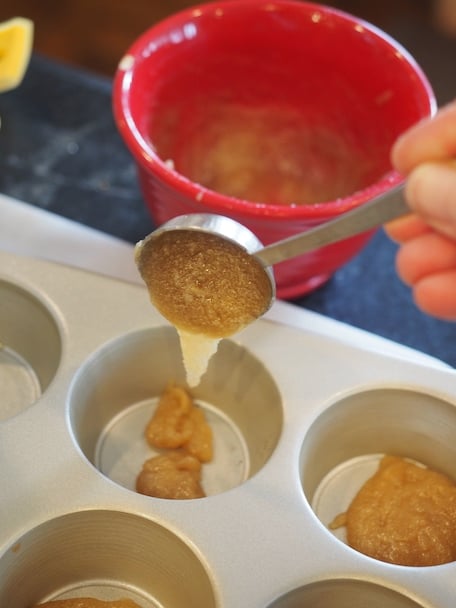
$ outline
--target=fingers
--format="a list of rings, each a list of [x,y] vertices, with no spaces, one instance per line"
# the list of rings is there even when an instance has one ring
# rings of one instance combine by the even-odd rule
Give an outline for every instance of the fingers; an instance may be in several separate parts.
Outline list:
[[[423,278],[415,284],[413,290],[414,300],[417,306],[424,312],[442,320],[452,321],[456,321],[456,269],[442,272]]]
[[[411,171],[406,184],[405,195],[411,209],[416,215],[405,216],[389,223],[385,226],[387,234],[396,242],[401,243],[426,231],[426,225],[451,238],[456,239],[456,163],[441,164],[425,163]]]
[[[397,140],[392,151],[392,162],[399,172],[407,175],[420,164],[431,161],[440,162],[456,158],[456,101],[439,110],[435,117],[424,120],[413,127]]]
[[[425,277],[450,270],[456,270],[456,242],[437,233],[433,232],[426,232],[405,242],[397,253],[396,262],[397,271],[401,279],[407,284],[412,286]],[[452,287],[456,288],[456,284]]]
[[[391,239],[397,243],[400,244],[424,234],[432,231],[431,227],[423,220],[416,215],[410,214],[387,223],[384,227],[386,232]]]
[[[432,231],[426,231],[404,242],[397,255],[396,264],[398,274],[403,282],[412,287],[415,303],[423,312],[444,320],[456,321],[456,242]]]
[[[407,177],[405,196],[413,214],[385,225],[386,233],[400,245],[396,260],[397,272],[401,279],[412,288],[416,304],[422,311],[441,319],[456,321],[456,101],[439,111],[437,115],[418,124],[399,138],[392,150],[392,162],[396,169]]]
[[[456,164],[442,164],[424,163],[411,172],[407,181],[405,194],[411,209],[436,230],[456,240]]]

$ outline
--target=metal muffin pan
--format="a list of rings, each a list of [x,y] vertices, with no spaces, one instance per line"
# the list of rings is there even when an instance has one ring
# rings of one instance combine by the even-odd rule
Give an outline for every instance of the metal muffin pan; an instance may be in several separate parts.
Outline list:
[[[131,598],[143,608],[352,608],[368,606],[376,608],[454,608],[456,563],[418,569],[382,563],[352,550],[326,526],[335,514],[344,509],[383,452],[414,458],[456,478],[456,372],[366,350],[329,337],[262,318],[233,339],[223,341],[194,396],[205,410],[215,435],[215,461],[204,466],[203,481],[208,497],[181,502],[152,498],[134,493],[134,480],[144,459],[152,454],[141,434],[160,393],[170,381],[185,382],[176,332],[152,309],[145,288],[60,265],[0,252],[0,601],[1,608],[27,608],[46,600],[88,595],[102,599]]]

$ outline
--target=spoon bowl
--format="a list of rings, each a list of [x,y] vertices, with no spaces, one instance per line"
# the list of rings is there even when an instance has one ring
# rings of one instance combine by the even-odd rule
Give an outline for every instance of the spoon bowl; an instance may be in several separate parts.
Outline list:
[[[136,257],[141,256],[147,246],[147,241],[156,239],[165,233],[178,230],[183,231],[199,231],[218,236],[223,239],[231,242],[253,256],[266,249],[257,236],[248,228],[242,224],[228,217],[220,215],[207,213],[195,213],[178,216],[168,221],[151,233],[143,240],[138,243],[136,250]],[[263,267],[271,286],[271,305],[276,296],[276,285],[273,271],[270,265],[266,264],[258,257]]]
[[[272,265],[312,250],[369,230],[409,212],[404,196],[404,187],[401,185],[384,194],[376,197],[367,203],[314,228],[264,247],[256,235],[249,229],[237,221],[221,215],[205,213],[190,214],[174,217],[138,243],[136,250],[137,262],[147,254],[148,244],[159,238],[164,234],[174,231],[198,231],[207,233],[229,241],[251,255],[252,265],[260,263],[271,285],[271,299],[268,309],[276,298],[276,287]]]

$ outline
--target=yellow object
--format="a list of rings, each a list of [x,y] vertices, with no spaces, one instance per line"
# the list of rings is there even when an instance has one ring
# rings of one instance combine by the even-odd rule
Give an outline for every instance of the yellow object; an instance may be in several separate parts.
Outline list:
[[[0,23],[0,93],[14,88],[19,85],[23,78],[29,62],[32,49],[33,35],[33,22],[25,18],[16,17],[2,23]]]

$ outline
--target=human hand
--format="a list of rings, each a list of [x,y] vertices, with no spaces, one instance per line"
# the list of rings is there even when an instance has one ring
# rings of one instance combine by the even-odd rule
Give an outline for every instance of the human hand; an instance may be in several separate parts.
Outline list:
[[[396,259],[397,272],[401,279],[412,288],[415,302],[420,309],[433,316],[446,320],[456,320],[456,101],[437,112],[435,117],[418,124],[398,139],[392,150],[392,160],[394,167],[407,178],[405,196],[413,214],[394,221],[385,226],[386,231],[400,246]]]

